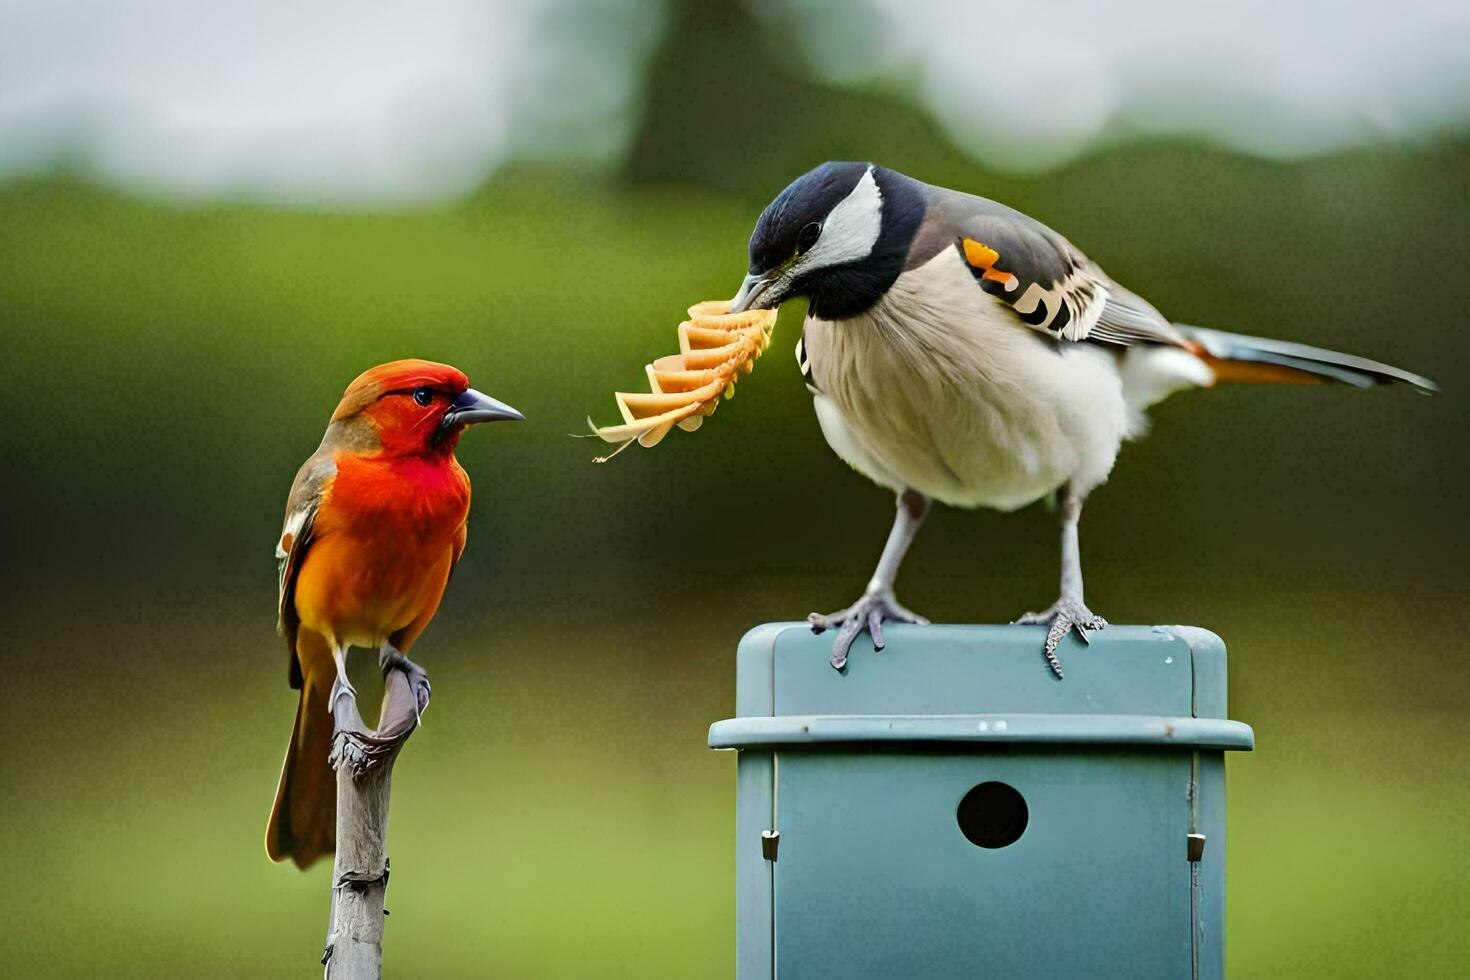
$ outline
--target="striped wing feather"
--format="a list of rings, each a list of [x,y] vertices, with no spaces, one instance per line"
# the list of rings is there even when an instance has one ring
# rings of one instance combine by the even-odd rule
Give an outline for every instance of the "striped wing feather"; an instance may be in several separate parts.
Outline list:
[[[1011,307],[1020,322],[1061,342],[1088,342],[1115,346],[1154,345],[1180,348],[1200,358],[1213,371],[1216,381],[1265,384],[1296,383],[1340,383],[1361,387],[1402,382],[1427,393],[1438,389],[1428,378],[1371,359],[1302,344],[1171,323],[1148,302],[1111,279],[1060,234],[1021,213],[981,198],[967,199],[968,215],[959,223],[963,230],[955,244],[982,290]]]

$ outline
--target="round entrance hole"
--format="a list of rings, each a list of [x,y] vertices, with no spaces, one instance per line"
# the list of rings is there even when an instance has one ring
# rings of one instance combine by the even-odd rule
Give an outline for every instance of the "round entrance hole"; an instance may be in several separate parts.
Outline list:
[[[1022,795],[1010,785],[996,781],[989,781],[977,785],[970,789],[959,802],[956,817],[960,830],[970,842],[980,847],[992,849],[1006,847],[1020,838],[1026,829],[1029,817],[1028,807]]]

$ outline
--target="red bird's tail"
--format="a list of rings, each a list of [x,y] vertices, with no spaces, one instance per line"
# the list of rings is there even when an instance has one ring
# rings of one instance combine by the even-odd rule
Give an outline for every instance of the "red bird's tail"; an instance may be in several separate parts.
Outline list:
[[[299,868],[305,869],[335,848],[335,827],[336,779],[328,760],[332,748],[333,720],[328,707],[330,684],[323,684],[320,673],[306,672],[294,728],[287,751],[266,836],[266,851],[274,862],[290,857]]]

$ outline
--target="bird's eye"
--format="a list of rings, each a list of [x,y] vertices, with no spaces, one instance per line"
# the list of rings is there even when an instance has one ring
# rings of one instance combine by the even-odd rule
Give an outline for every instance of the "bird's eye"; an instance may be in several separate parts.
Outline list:
[[[433,389],[426,387],[420,387],[413,390],[412,395],[416,403],[422,406],[427,406],[432,402],[434,395]]]
[[[815,245],[820,235],[822,227],[818,222],[810,222],[801,228],[797,237],[796,251],[798,255],[806,252]]]

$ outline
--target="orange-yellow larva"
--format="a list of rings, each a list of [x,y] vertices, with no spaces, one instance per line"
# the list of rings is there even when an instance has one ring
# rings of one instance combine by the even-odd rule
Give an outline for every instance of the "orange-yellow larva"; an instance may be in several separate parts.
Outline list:
[[[621,443],[618,452],[635,440],[645,447],[657,445],[674,425],[693,432],[724,398],[731,398],[740,373],[751,373],[754,361],[765,350],[778,315],[776,310],[753,310],[740,313],[729,313],[729,300],[700,302],[689,308],[688,318],[678,326],[679,354],[660,357],[645,367],[651,391],[647,393],[614,392],[624,424],[592,428],[597,436],[610,443]],[[604,462],[614,454],[596,460]]]

